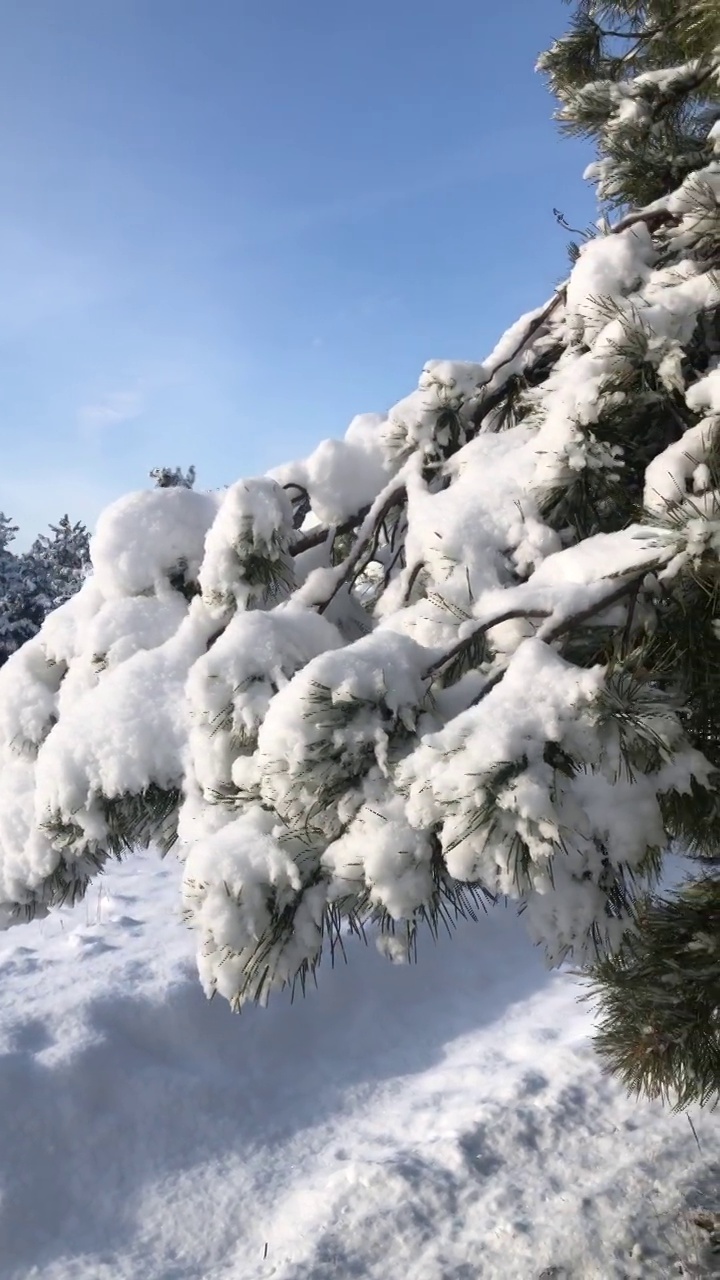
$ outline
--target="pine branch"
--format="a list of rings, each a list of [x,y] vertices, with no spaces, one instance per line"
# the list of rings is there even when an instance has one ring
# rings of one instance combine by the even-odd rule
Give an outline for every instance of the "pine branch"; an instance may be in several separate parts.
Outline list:
[[[297,491],[298,497],[293,499],[293,528],[297,530],[301,527],[304,521],[311,509],[311,502],[309,494],[306,488],[301,484],[294,482],[289,482],[283,486],[286,492],[293,490]]]
[[[510,355],[505,357],[489,370],[483,387],[489,387],[508,366],[512,366],[538,335],[546,323],[566,300],[568,281],[565,281],[537,314],[533,316]],[[677,225],[680,219],[667,208],[649,208],[631,212],[608,230],[608,234],[618,234],[640,223],[646,224],[651,234],[666,225]],[[506,394],[507,379],[499,386],[483,394],[482,390],[473,411],[471,422],[474,433],[480,430],[484,419],[501,403]],[[319,526],[295,540],[289,548],[289,554],[294,557],[319,546],[328,539],[332,529],[326,526]],[[353,532],[366,520],[371,510],[371,505],[366,505],[333,529],[335,536]],[[402,495],[397,501],[404,500]]]
[[[347,534],[355,530],[366,518],[371,508],[368,503],[340,524],[335,526],[328,526],[320,525],[295,540],[289,547],[289,555],[294,557],[319,546],[328,539],[331,534],[335,536]]]
[[[467,651],[475,644],[479,638],[495,627],[505,622],[513,619],[538,617],[545,618],[551,615],[552,611],[545,607],[519,606],[507,610],[474,628],[471,632],[458,642],[449,650],[428,666],[423,674],[423,679],[432,679],[445,667]]]
[[[669,553],[664,557],[647,562],[622,576],[622,581],[585,606],[547,628],[540,627],[536,634],[537,638],[549,644],[569,633],[597,614],[603,612],[628,594],[637,591],[639,584],[646,575],[655,572],[666,565],[671,557]],[[482,623],[429,666],[424,673],[423,679],[431,679],[449,663],[472,646],[478,638],[489,630],[509,620],[523,618],[530,619],[535,617],[544,618],[551,622],[557,616],[558,606],[536,606],[528,604],[513,607]],[[516,590],[521,593],[526,589],[523,585]],[[486,685],[483,695],[490,690]],[[497,684],[497,678],[493,675],[492,680]],[[605,580],[615,583],[615,579]],[[507,670],[503,667],[502,674]]]
[[[667,900],[650,895],[638,904],[635,929],[628,934],[620,950],[592,967],[587,975],[591,987],[585,997],[599,1004],[600,1019],[594,1045],[610,1071],[619,1076],[630,1093],[671,1102],[676,1113],[693,1104],[720,1103],[720,881],[709,876],[699,881],[687,882]]]
[[[581,609],[547,629],[541,627],[537,634],[538,638],[549,644],[569,633],[599,612],[603,612],[631,592],[635,591],[638,581],[664,567],[670,559],[669,553],[667,556],[648,562],[624,575],[620,583],[597,601]]]
[[[369,510],[358,532],[357,539],[350,553],[335,570],[335,580],[329,594],[320,602],[314,602],[319,611],[323,614],[339,591],[362,569],[364,560],[371,558],[376,549],[383,522],[391,510],[402,503],[406,498],[407,494],[405,483],[401,482],[390,488],[385,497],[381,494]]]
[[[610,228],[610,234],[618,234],[640,223],[645,224],[651,233],[666,225],[679,225],[680,219],[666,208],[660,208],[636,211],[628,213]]]
[[[513,365],[566,298],[568,281],[564,281],[555,294],[529,323],[522,336],[511,354],[496,365],[490,372],[485,385],[495,381],[499,373],[509,365]],[[667,209],[648,208],[629,213],[615,225],[609,228],[609,234],[618,234],[640,223],[644,223],[652,233],[667,224],[678,224],[679,218]],[[493,392],[480,397],[473,414],[472,422],[476,430],[480,428],[483,420],[502,400],[505,386],[501,385]]]
[[[601,34],[605,37],[621,39],[635,39],[635,45],[623,55],[621,62],[625,63],[632,60],[640,50],[644,44],[666,34],[685,21],[685,14],[683,13],[668,21],[664,25],[657,26],[644,33],[627,33],[619,31],[602,31]]]
[[[494,382],[503,369],[514,363],[565,299],[567,290],[567,282],[565,282],[534,318],[529,323],[512,353],[490,369],[485,385]],[[472,422],[475,429],[479,429],[483,419],[498,403],[504,393],[504,387],[498,387],[494,393],[490,393],[485,397],[481,396],[473,414]]]
[[[663,34],[681,23],[686,15],[680,15],[663,26],[657,26],[642,32],[605,29],[597,25],[597,33],[604,38],[636,40],[639,44]]]

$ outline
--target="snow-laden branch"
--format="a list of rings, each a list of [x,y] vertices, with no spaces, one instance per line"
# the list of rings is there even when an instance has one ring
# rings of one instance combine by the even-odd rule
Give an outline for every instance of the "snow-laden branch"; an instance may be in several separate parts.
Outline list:
[[[106,860],[146,841],[176,842],[184,861],[183,893],[189,924],[196,930],[202,981],[237,1005],[312,972],[327,939],[370,920],[411,944],[419,922],[436,923],[475,894],[514,896],[551,959],[616,943],[630,920],[632,895],[673,831],[683,830],[700,790],[713,795],[712,743],[700,702],[714,686],[701,661],[717,661],[714,604],[720,547],[719,380],[708,331],[720,308],[717,168],[705,166],[679,187],[585,244],[568,280],[543,306],[518,320],[483,363],[429,361],[414,391],[384,415],[359,415],[341,440],[323,441],[310,456],[212,495],[176,487],[128,496],[102,514],[92,546],[93,577],[0,672],[0,913],[30,915],[81,893]]]
[[[546,331],[548,324],[566,305],[569,280],[565,280],[549,300],[514,326],[498,345],[497,352],[482,368],[471,401],[470,431],[474,433],[482,430],[484,422],[503,401],[508,380],[515,372],[527,372],[526,358],[537,338]],[[680,208],[657,202],[646,208],[629,212],[613,225],[606,226],[607,236],[617,236],[643,225],[652,234],[666,226],[677,226],[683,220]],[[319,525],[296,537],[290,545],[290,553],[294,558],[326,543],[331,533],[335,536],[352,533],[367,520],[372,504],[366,503],[355,512],[333,525]],[[455,452],[451,446],[448,454]]]
[[[523,619],[545,619],[545,625],[538,628],[535,636],[549,644],[563,637],[590,620],[605,612],[631,592],[648,576],[667,566],[671,558],[670,551],[663,556],[645,559],[628,573],[623,573],[619,582],[616,577],[594,583],[578,592],[577,588],[568,593],[551,592],[533,587],[532,578],[528,584],[503,592],[504,596],[520,601],[468,629],[461,639],[426,668],[424,675],[425,679],[433,679],[460,656],[473,648],[480,637],[509,621]],[[555,598],[549,604],[537,601],[538,594],[553,594]],[[491,676],[494,682],[503,677],[504,667]],[[583,604],[576,605],[579,593]]]
[[[407,494],[404,482],[394,482],[389,486],[387,491],[379,495],[360,525],[353,548],[343,561],[330,571],[333,577],[332,583],[328,588],[321,603],[316,604],[320,612],[324,611],[342,588],[350,582],[376,550],[381,528],[386,518],[394,508],[398,507],[405,501]]]
[[[327,542],[329,537],[343,535],[353,532],[364,520],[368,514],[370,508],[367,504],[354,515],[335,526],[328,526],[318,525],[312,528],[292,541],[289,548],[289,553],[292,557],[296,557],[316,548]]]

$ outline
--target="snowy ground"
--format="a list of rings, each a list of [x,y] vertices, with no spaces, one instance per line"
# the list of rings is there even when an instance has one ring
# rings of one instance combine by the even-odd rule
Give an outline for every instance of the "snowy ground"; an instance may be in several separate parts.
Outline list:
[[[191,938],[178,918],[178,864],[144,855],[111,871],[80,907],[0,936],[0,1280],[339,1280],[356,1276],[374,1280],[535,1280],[543,1272],[560,1280],[677,1275],[674,1260],[689,1253],[675,1228],[687,1205],[717,1203],[720,1180],[720,1114],[692,1111],[700,1150],[686,1118],[627,1100],[619,1087],[602,1078],[589,1045],[590,1014],[571,975],[546,973],[513,913],[500,910],[435,946],[427,937],[416,968],[393,967],[371,948],[353,946],[350,966],[322,972],[319,989],[292,1007],[283,997],[235,1018],[224,1002],[207,1003],[196,980]]]

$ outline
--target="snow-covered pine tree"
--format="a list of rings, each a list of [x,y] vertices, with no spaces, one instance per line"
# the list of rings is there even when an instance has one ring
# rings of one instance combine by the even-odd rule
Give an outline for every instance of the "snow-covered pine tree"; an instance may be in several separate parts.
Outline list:
[[[82,522],[71,523],[67,513],[60,520],[58,525],[50,525],[51,534],[40,534],[35,540],[25,560],[30,572],[34,572],[45,593],[45,613],[66,602],[80,587],[90,569],[89,540],[88,530]]]
[[[196,471],[194,466],[190,466],[187,472],[183,472],[181,468],[159,467],[151,470],[150,475],[158,488],[181,487],[192,489],[196,478]]]
[[[542,62],[562,100],[563,119],[597,137],[600,197],[622,211],[583,247],[566,286],[515,324],[483,363],[429,362],[415,391],[384,416],[364,415],[306,459],[211,495],[175,484],[128,496],[104,511],[91,544],[93,576],[0,671],[0,903],[9,923],[81,894],[96,869],[140,843],[176,844],[184,861],[183,895],[204,988],[235,1006],[312,975],[324,950],[342,946],[343,931],[372,924],[391,958],[414,952],[422,927],[434,931],[501,898],[515,901],[552,965],[571,955],[582,966],[617,952],[631,936],[648,964],[666,963],[685,1004],[680,1048],[657,1047],[654,1008],[630,1030],[642,1087],[675,1086],[705,1101],[718,1086],[718,881],[709,874],[688,933],[647,933],[642,916],[671,840],[716,854],[720,798],[718,593],[720,588],[720,126],[715,122],[720,46],[709,4],[635,3],[579,5],[571,34],[577,53],[557,45]]]
[[[597,159],[585,175],[595,181],[608,228],[614,210],[629,224],[635,211],[655,212],[659,225],[674,226],[668,193],[682,185],[696,203],[694,244],[695,272],[715,282],[720,264],[719,190],[713,161],[720,152],[720,4],[715,0],[696,0],[680,5],[673,0],[578,1],[570,30],[539,61],[561,106],[556,115],[568,131],[596,141]],[[673,1098],[677,1107],[718,1098],[720,1088],[720,839],[693,815],[677,832],[683,851],[699,859],[698,873],[669,899],[650,894],[638,905],[636,928],[628,932],[622,946],[591,967],[591,991],[600,1005],[600,1030],[595,1043],[610,1068],[635,1092]],[[707,558],[702,571],[677,584],[664,607],[671,613],[672,629],[662,628],[643,660],[648,671],[665,674],[665,687],[676,690],[684,704],[683,717],[690,739],[716,767],[720,765],[720,700],[716,574]],[[706,427],[711,434],[713,455],[707,483],[692,486],[704,495],[717,489],[717,430],[720,423],[720,397],[699,405],[684,391],[703,368],[720,377],[720,313],[717,304],[701,309],[689,343],[683,342],[679,403],[670,405],[683,435],[697,424],[697,410],[707,412]],[[718,511],[715,497],[708,499],[712,518]]]
[[[29,563],[27,556],[15,554],[10,548],[18,530],[4,514],[0,513],[0,666],[27,640],[37,632],[46,611],[43,585],[34,565]]]

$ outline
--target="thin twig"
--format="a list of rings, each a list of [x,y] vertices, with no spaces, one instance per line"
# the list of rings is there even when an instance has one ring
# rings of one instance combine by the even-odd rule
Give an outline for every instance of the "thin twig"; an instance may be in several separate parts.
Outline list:
[[[384,574],[383,581],[383,590],[385,590],[388,585],[394,568],[403,553],[403,546],[401,544],[394,553],[390,562]]]
[[[410,573],[403,597],[402,604],[406,606],[409,602],[410,596],[418,576],[424,567],[424,561],[417,561]]]

